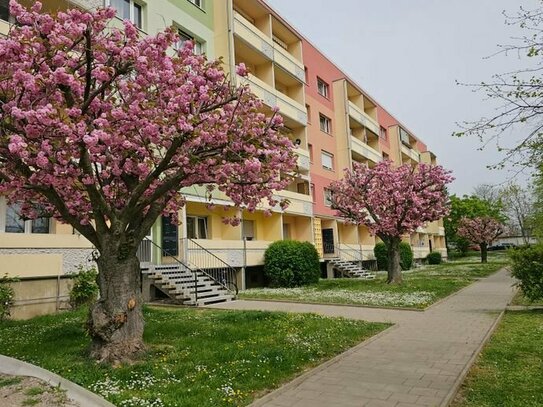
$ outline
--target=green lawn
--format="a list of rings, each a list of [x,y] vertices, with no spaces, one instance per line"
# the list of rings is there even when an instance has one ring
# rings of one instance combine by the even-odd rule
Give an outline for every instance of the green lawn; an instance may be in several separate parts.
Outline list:
[[[248,404],[255,398],[289,380],[306,369],[312,367],[375,334],[389,325],[323,317],[311,314],[293,314],[274,312],[213,311],[192,309],[151,308],[145,310],[146,324],[145,339],[150,349],[145,359],[133,365],[110,368],[98,365],[84,357],[89,342],[84,332],[85,313],[81,311],[41,317],[26,321],[7,321],[0,324],[0,352],[44,367],[105,397],[119,407],[206,406],[242,406]]]
[[[342,279],[320,280],[317,284],[304,287],[290,288],[263,288],[246,290],[238,295],[242,299],[274,299],[307,302],[347,304],[374,306],[414,308],[423,309],[435,302],[468,285],[478,278],[487,276],[498,270],[507,264],[504,256],[491,256],[489,263],[483,264],[472,258],[431,266],[426,266],[404,273],[404,283],[400,285],[386,285],[386,275],[381,272],[375,280]]]
[[[455,407],[530,407],[543,406],[543,311],[515,311],[506,313],[496,332],[486,346],[479,359],[468,375],[453,405]]]

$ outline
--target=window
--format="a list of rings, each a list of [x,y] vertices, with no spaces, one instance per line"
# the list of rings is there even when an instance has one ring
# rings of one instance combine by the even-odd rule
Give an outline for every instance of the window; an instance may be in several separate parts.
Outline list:
[[[309,195],[309,185],[307,182],[303,182],[301,183],[297,183],[297,192],[300,194]]]
[[[307,123],[310,124],[311,122],[311,110],[310,105],[306,104],[307,118]]]
[[[291,238],[290,224],[286,223],[284,223],[283,226],[283,240],[290,240]]]
[[[203,9],[203,1],[205,0],[187,0],[191,3],[202,9]]]
[[[321,159],[322,167],[325,169],[329,170],[333,170],[333,155],[324,151],[321,151]]]
[[[399,129],[400,137],[400,141],[405,145],[410,148],[409,135],[404,129],[400,127]]]
[[[50,219],[46,217],[42,217],[32,220],[25,220],[20,215],[20,205],[13,205],[1,204],[5,201],[0,198],[0,214],[3,218],[0,222],[0,232],[13,233],[33,233],[48,234],[50,231]]]
[[[306,84],[308,84],[308,70],[307,66],[304,66],[304,79]]]
[[[144,28],[143,27],[143,13],[142,6],[133,0],[110,0],[110,4],[117,12],[117,16],[122,19],[131,21],[134,25],[140,29]]]
[[[317,87],[318,93],[326,98],[329,98],[329,85],[321,79],[319,78],[317,78]]]
[[[207,217],[187,216],[187,237],[193,239],[208,239],[208,228]]]
[[[326,188],[324,188],[324,202],[325,206],[332,206],[332,192],[330,189]]]
[[[308,144],[309,156],[311,164],[313,161],[313,148],[312,144]]]
[[[326,116],[325,116],[322,114],[319,115],[320,126],[320,130],[329,134],[331,134],[331,119]]]
[[[389,160],[389,156],[388,154],[383,152],[382,155],[383,157],[383,161],[385,161]]]
[[[242,227],[242,237],[247,240],[250,241],[255,239],[255,222],[252,220],[243,220]]]
[[[177,44],[176,45],[177,49],[179,49],[183,47],[185,42],[189,41],[193,41],[194,43],[194,53],[199,55],[204,53],[204,48],[203,43],[197,40],[192,36],[184,31],[180,29],[178,29],[178,34],[180,38]]]
[[[9,21],[9,0],[0,0],[0,19],[5,21]]]
[[[317,202],[316,201],[315,188],[315,186],[312,182],[310,186],[311,191],[311,195],[313,203]]]
[[[380,137],[384,140],[388,139],[387,138],[387,130],[386,128],[381,126],[380,129]]]

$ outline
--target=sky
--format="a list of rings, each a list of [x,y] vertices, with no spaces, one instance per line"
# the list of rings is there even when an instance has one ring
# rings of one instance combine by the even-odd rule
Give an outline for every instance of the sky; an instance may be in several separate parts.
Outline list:
[[[477,138],[454,138],[451,133],[461,130],[457,123],[476,120],[493,112],[495,108],[482,94],[456,83],[477,83],[490,80],[493,74],[509,72],[522,66],[525,62],[516,55],[499,55],[488,57],[497,52],[499,44],[512,44],[512,38],[520,34],[519,30],[505,24],[504,9],[513,15],[521,5],[530,9],[542,4],[537,0],[371,0],[267,0],[273,8],[419,138],[436,154],[440,164],[452,171],[456,179],[451,186],[451,192],[462,195],[472,193],[474,187],[480,184],[502,184],[515,176],[512,170],[491,170],[486,167],[500,161],[501,154],[493,143],[480,152],[481,143]],[[529,177],[526,173],[514,178],[517,183],[525,184]]]

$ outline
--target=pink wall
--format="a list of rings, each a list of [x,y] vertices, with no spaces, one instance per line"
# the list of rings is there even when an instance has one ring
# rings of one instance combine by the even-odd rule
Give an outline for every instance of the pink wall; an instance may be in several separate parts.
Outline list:
[[[324,189],[333,181],[342,177],[343,169],[337,167],[336,127],[334,109],[333,81],[343,77],[342,72],[304,38],[303,43],[303,57],[306,68],[306,104],[309,105],[310,115],[307,129],[308,133],[308,143],[312,145],[313,158],[311,164],[311,181],[314,187],[314,214],[334,217],[335,211],[324,205]],[[334,155],[334,171],[323,169],[321,161],[321,150],[323,150]],[[320,112],[332,120],[332,133],[328,134],[320,130],[319,116]],[[317,76],[329,85],[329,98],[324,97],[317,92]]]

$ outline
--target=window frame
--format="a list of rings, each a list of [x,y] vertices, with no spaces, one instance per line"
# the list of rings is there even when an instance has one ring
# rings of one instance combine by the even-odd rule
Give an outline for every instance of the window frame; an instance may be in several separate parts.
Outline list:
[[[321,113],[319,113],[319,127],[321,131],[327,134],[331,135],[332,133],[332,119],[327,116]],[[325,125],[323,127],[323,118],[324,120]]]
[[[330,85],[320,77],[317,77],[317,93],[327,99],[330,99]],[[321,86],[322,88],[322,93],[321,90]]]
[[[129,3],[129,16],[128,20],[134,24],[140,31],[145,31],[145,15],[144,10],[146,5],[145,4],[135,0],[127,0]],[[135,21],[135,14],[134,10],[137,5],[140,10],[140,16],[141,20],[140,25],[137,25]],[[116,17],[122,20],[126,19],[120,15],[118,10],[112,5],[112,0],[106,0],[106,5],[115,9],[116,11]],[[120,0],[124,2],[126,0]]]
[[[332,205],[332,190],[328,188],[323,188],[323,197],[324,205],[327,207],[331,207]]]
[[[205,54],[205,43],[197,38],[178,24],[174,23],[177,33],[180,37],[180,41],[175,44],[175,49],[177,50],[181,48],[186,41],[193,41],[194,45],[193,51],[195,55],[200,55]],[[188,38],[181,42],[181,37]]]
[[[47,232],[34,232],[34,220],[23,220],[22,222],[23,228],[22,232],[6,232],[7,224],[7,219],[8,209],[11,205],[8,205],[5,197],[0,196],[0,233],[21,234],[52,234],[52,223],[51,218],[45,217],[41,217],[37,219],[47,219]]]
[[[210,234],[208,220],[208,216],[188,215],[186,216],[187,232],[187,238],[192,239],[204,240],[209,239]],[[189,231],[188,227],[189,219],[194,219],[194,237],[189,236]],[[205,233],[205,237],[200,237],[200,221],[203,221]]]
[[[205,0],[188,0],[188,2],[192,4],[201,10],[204,11]]]
[[[334,155],[324,150],[321,150],[321,164],[322,168],[328,171],[334,171]],[[323,157],[325,157],[329,158],[331,163],[331,167],[329,167],[325,166],[324,162]]]

